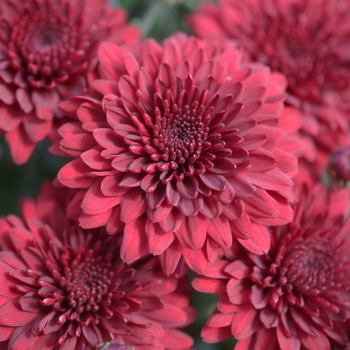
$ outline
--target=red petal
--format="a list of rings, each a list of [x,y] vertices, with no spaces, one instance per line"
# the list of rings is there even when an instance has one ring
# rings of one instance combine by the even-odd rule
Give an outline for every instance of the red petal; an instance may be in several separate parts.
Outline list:
[[[186,199],[193,199],[197,197],[199,184],[195,176],[185,176],[185,177],[182,181],[178,181],[176,182],[178,191],[181,196]]]
[[[96,178],[91,178],[86,175],[91,169],[80,159],[75,159],[69,163],[64,166],[58,173],[58,180],[64,185],[68,187],[75,188],[85,188],[91,186],[96,180]]]
[[[264,173],[260,173],[246,172],[245,176],[247,180],[251,181],[251,183],[264,189],[278,191],[282,191],[287,189],[293,186],[293,182],[287,175],[277,168],[268,171],[264,171]]]
[[[113,152],[116,154],[127,151],[127,147],[123,140],[118,137],[114,132],[114,131],[110,129],[106,129],[101,128],[97,129],[93,129],[93,135],[96,141],[103,147],[107,149],[112,148]]]
[[[14,329],[15,328],[3,326],[0,326],[0,342],[4,342],[8,340],[10,337]],[[5,350],[5,348],[3,349]]]
[[[212,174],[208,173],[204,173],[206,174],[200,174],[199,176],[203,183],[210,188],[214,190],[217,190],[222,191],[225,187],[227,181],[225,177],[221,175]]]
[[[260,310],[260,316],[259,314],[260,320],[264,325],[267,328],[276,328],[279,322],[279,318],[277,312],[269,307],[265,307]]]
[[[83,132],[78,130],[70,135],[64,134],[63,133],[65,130],[63,126],[61,129],[60,127],[60,133],[62,137],[64,137],[62,141],[60,143],[60,147],[62,147],[64,151],[65,149],[78,151],[78,155],[79,154],[84,151],[88,150],[96,146],[96,142],[92,136],[91,134],[81,133]],[[71,131],[71,128],[67,129]]]
[[[29,113],[32,112],[33,108],[33,105],[29,94],[27,90],[26,89],[18,88],[16,91],[16,98],[21,108],[25,113]]]
[[[246,249],[253,253],[258,255],[265,254],[269,251],[270,247],[270,235],[266,227],[261,225],[253,224],[251,234],[249,238],[248,239],[244,239],[238,238],[237,239]]]
[[[81,154],[81,158],[87,166],[88,166],[92,169],[97,170],[106,170],[111,169],[111,166],[109,161],[105,161],[107,160],[101,156],[101,154],[100,149],[97,148],[98,146],[94,148],[91,148]]]
[[[277,336],[279,345],[281,349],[288,350],[299,350],[301,346],[301,344],[300,340],[298,336],[286,337],[286,336],[281,328],[281,325],[280,325],[278,326],[277,327]]]
[[[29,139],[24,130],[22,126],[20,126],[7,133],[6,132],[5,137],[10,149],[11,155],[14,162],[18,165],[22,164],[27,162],[33,151],[35,144]]]
[[[224,249],[231,247],[232,243],[232,235],[231,228],[227,219],[221,216],[213,220],[206,219],[207,227],[207,232],[217,244],[218,244]]]
[[[234,337],[238,339],[244,339],[249,337],[253,335],[257,331],[261,328],[261,324],[259,320],[257,311],[252,306],[251,309],[237,313],[234,318],[231,326],[231,330]]]
[[[251,290],[250,281],[249,283],[246,279],[240,280],[233,278],[231,278],[228,283],[227,286],[227,293],[232,304],[240,305],[245,303],[249,301],[250,300],[250,296]]]
[[[134,220],[143,214],[147,209],[147,204],[144,195],[144,193],[138,188],[129,191],[123,195],[120,205],[121,205],[121,220],[126,223],[130,222]]]
[[[207,226],[206,219],[199,216],[192,217],[186,217],[179,229],[176,231],[176,235],[180,242],[185,246],[190,249],[197,249],[202,248],[207,236]]]
[[[36,114],[38,118],[44,120],[48,120],[52,118],[55,110],[57,109],[60,98],[57,92],[53,90],[35,89],[32,92],[32,101],[34,105],[36,110]]]
[[[251,300],[252,298],[252,303],[256,309],[262,309],[266,307],[269,303],[269,298],[270,294],[269,291],[264,288],[263,288],[259,286],[256,285],[252,286],[252,295]],[[274,312],[275,314],[277,313],[275,312]]]
[[[179,350],[190,348],[193,344],[193,338],[183,332],[179,331],[175,329],[167,329],[166,334],[166,336],[164,340],[164,346],[166,349],[170,349]]]
[[[36,319],[37,315],[36,313],[25,312],[21,311],[18,305],[15,305],[16,301],[15,300],[11,300],[0,308],[0,324],[10,327],[21,327],[32,323]]]
[[[183,255],[186,262],[190,268],[191,269],[195,272],[199,274],[204,274],[208,267],[209,263],[208,259],[204,251],[203,252],[203,248],[201,249],[192,250],[185,247],[183,247]]]
[[[219,293],[221,294],[226,292],[227,280],[219,279],[215,279],[203,277],[199,276],[200,277],[195,278],[193,282],[192,283],[193,288],[197,291],[205,293]]]
[[[125,225],[124,234],[120,254],[123,261],[129,264],[144,256],[144,255],[148,253],[148,244],[146,235],[145,230],[146,220],[147,220],[145,216],[142,216],[133,221],[129,222]]]
[[[4,103],[8,105],[12,105],[15,101],[15,92],[11,85],[0,83],[0,98]]]
[[[184,220],[184,216],[175,208],[172,208],[172,209],[164,219],[160,221],[159,222],[160,227],[166,232],[176,232],[179,228]],[[167,211],[168,210],[163,210],[164,215]]]
[[[182,247],[181,243],[177,240],[174,240],[172,244],[160,255],[160,262],[165,275],[170,276],[176,269],[179,263],[180,259],[182,255]]]
[[[26,116],[26,115],[17,105],[11,106],[6,106],[5,104],[1,103],[0,104],[0,129],[1,129],[8,132],[18,127],[21,122],[23,121]]]
[[[91,215],[84,213],[84,212],[80,215],[79,220],[80,225],[85,229],[87,229],[99,227],[107,225],[110,220],[112,216],[114,211],[113,208],[111,208],[107,210],[96,215]]]
[[[227,265],[224,270],[225,272],[226,273],[237,279],[242,279],[247,278],[249,277],[251,273],[250,269],[250,265],[248,261],[244,260],[236,260]]]
[[[80,75],[79,75],[75,77],[71,77],[67,83],[58,84],[57,86],[57,90],[62,97],[65,98],[69,98],[69,97],[82,95],[85,89],[86,85],[86,78]]]
[[[217,343],[232,337],[231,331],[230,327],[216,328],[204,327],[204,328],[201,333],[201,335],[204,341],[208,343]]]
[[[200,196],[195,199],[187,199],[180,197],[179,203],[178,204],[178,208],[181,212],[183,214],[186,216],[196,216],[203,205],[203,200],[202,196]]]
[[[118,196],[112,197],[108,197],[102,194],[100,187],[100,182],[98,181],[93,184],[87,191],[81,203],[81,207],[84,212],[89,215],[94,215],[102,213],[120,204],[121,198]]]
[[[174,241],[175,237],[174,233],[170,232],[165,232],[159,228],[157,224],[153,224],[148,218],[145,226],[145,230],[148,240],[149,252],[154,255],[159,255],[163,253],[172,243]]]
[[[99,329],[95,326],[90,324],[88,327],[82,327],[82,332],[89,345],[93,347],[93,348],[100,344],[103,340],[102,336]]]
[[[207,324],[209,327],[216,328],[230,326],[232,322],[235,315],[234,313],[224,314],[221,313],[216,311],[216,313],[213,313],[210,317],[207,322]]]

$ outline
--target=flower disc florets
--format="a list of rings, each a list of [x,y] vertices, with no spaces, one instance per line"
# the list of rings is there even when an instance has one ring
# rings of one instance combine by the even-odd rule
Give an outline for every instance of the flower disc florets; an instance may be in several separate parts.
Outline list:
[[[295,169],[296,161],[285,142],[287,130],[298,129],[297,113],[283,107],[285,79],[260,65],[242,64],[240,54],[230,42],[226,47],[177,34],[160,45],[152,40],[145,41],[139,53],[131,54],[111,44],[104,44],[100,51],[101,80],[96,81],[95,88],[104,95],[102,102],[86,98],[75,98],[62,104],[63,110],[79,121],[66,124],[59,131],[62,138],[60,147],[64,154],[76,158],[59,171],[58,180],[66,186],[80,189],[70,206],[70,216],[81,210],[79,221],[84,228],[106,225],[108,232],[113,233],[125,226],[121,257],[128,263],[148,252],[160,256],[166,273],[171,273],[182,256],[193,269],[200,271],[216,256],[218,246],[230,247],[233,238],[237,238],[255,252],[261,253],[269,248],[268,234],[256,236],[251,222],[261,225],[284,223],[290,221],[289,189],[293,185],[289,177]]]
[[[36,144],[48,135],[62,115],[58,108],[58,103],[66,98],[83,93],[86,89],[88,78],[95,68],[97,48],[100,42],[108,38],[119,43],[138,40],[140,35],[137,29],[127,25],[124,11],[120,9],[107,9],[107,1],[85,0],[70,1],[34,0],[25,1],[17,0],[3,0],[0,6],[0,130],[4,132],[11,151],[14,162],[21,164],[27,161]]]

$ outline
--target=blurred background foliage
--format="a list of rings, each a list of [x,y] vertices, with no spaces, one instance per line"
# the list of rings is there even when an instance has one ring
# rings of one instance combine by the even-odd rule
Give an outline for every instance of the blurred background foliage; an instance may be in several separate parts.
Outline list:
[[[25,196],[36,197],[43,181],[54,179],[58,171],[67,160],[50,154],[47,149],[51,144],[46,140],[39,144],[30,159],[25,165],[17,166],[12,162],[7,145],[2,135],[0,142],[0,215],[19,214],[19,199]],[[187,15],[196,10],[204,0],[110,0],[111,6],[117,6],[125,8],[129,15],[129,21],[141,29],[145,38],[152,37],[159,41],[176,32],[181,31],[192,34],[184,20]],[[195,350],[228,350],[233,348],[234,343],[232,339],[221,344],[207,344],[201,341],[200,332],[208,317],[214,309],[219,296],[195,293],[192,302],[198,313],[198,320],[186,330],[195,338]]]

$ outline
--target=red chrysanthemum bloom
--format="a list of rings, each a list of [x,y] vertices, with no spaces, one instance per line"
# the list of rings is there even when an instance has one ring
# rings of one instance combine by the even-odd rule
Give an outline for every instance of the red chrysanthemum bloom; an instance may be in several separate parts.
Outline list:
[[[249,0],[245,1],[227,0],[220,0],[218,5],[206,4],[196,13],[189,18],[189,23],[199,37],[235,38],[245,50],[251,60],[261,62],[269,66],[274,71],[278,71],[284,74],[288,79],[287,103],[301,109],[303,113],[302,134],[305,144],[305,158],[319,166],[321,171],[325,169],[330,154],[336,146],[348,141],[349,123],[349,107],[350,69],[350,51],[349,47],[350,37],[349,5],[347,0]]]
[[[70,194],[64,189],[54,188],[50,185],[45,185],[37,202],[26,200],[22,203],[23,221],[13,215],[0,219],[0,242],[2,249],[0,253],[0,349],[71,350],[83,350],[96,349],[99,344],[113,340],[117,343],[127,345],[139,350],[190,349],[193,340],[178,329],[187,325],[193,320],[194,312],[189,306],[189,296],[186,290],[187,278],[165,277],[156,257],[148,256],[131,265],[124,264],[120,258],[120,236],[107,234],[104,229],[86,230],[81,229],[76,222],[68,220],[65,216],[64,197]]]
[[[125,225],[121,256],[128,264],[148,252],[160,256],[164,270],[168,274],[173,272],[182,256],[190,267],[199,272],[214,260],[219,246],[226,248],[231,246],[233,237],[238,239],[251,250],[258,253],[266,252],[269,247],[268,233],[253,230],[251,222],[263,225],[290,222],[292,212],[288,201],[291,182],[289,175],[295,170],[296,162],[286,138],[286,131],[297,127],[297,113],[283,106],[285,81],[281,75],[271,73],[264,65],[242,64],[240,53],[229,42],[226,47],[180,34],[170,38],[161,45],[151,39],[145,41],[138,55],[127,52],[113,44],[105,43],[100,49],[101,80],[96,81],[95,88],[104,95],[102,102],[82,97],[72,99],[62,104],[62,109],[79,120],[63,125],[59,132],[63,139],[60,143],[61,151],[75,159],[59,170],[58,179],[64,185],[79,190],[67,211],[71,217],[80,210],[79,223],[85,228],[106,225],[108,233],[117,232]]]
[[[208,342],[217,342],[233,336],[239,340],[235,349],[307,350],[332,350],[330,345],[344,347],[348,340],[347,331],[350,314],[350,240],[349,193],[345,190],[327,193],[324,187],[316,186],[308,192],[303,191],[304,196],[295,208],[293,221],[289,224],[271,228],[272,244],[268,254],[260,256],[249,252],[240,246],[234,246],[224,251],[222,259],[218,259],[204,274],[193,281],[194,288],[199,291],[210,293],[221,293],[216,310],[210,317],[202,332],[203,339]]]
[[[5,134],[14,162],[18,164],[26,163],[36,144],[47,136],[53,127],[54,118],[61,116],[57,106],[59,102],[69,97],[83,93],[87,83],[87,76],[94,68],[96,64],[97,47],[101,41],[108,39],[118,43],[136,41],[140,38],[139,30],[126,24],[126,12],[121,9],[108,9],[107,0],[31,0],[27,1],[17,0],[2,0],[0,6],[0,128]]]

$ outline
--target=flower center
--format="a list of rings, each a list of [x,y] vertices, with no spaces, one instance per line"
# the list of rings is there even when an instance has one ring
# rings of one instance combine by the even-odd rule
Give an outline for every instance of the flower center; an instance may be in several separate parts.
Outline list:
[[[180,104],[175,103],[169,108],[164,108],[163,115],[157,107],[155,113],[156,114],[155,125],[153,129],[153,145],[158,149],[161,159],[165,161],[172,161],[182,165],[186,161],[192,163],[200,157],[203,147],[203,143],[207,140],[209,128],[208,126],[209,118],[203,118],[205,107],[202,103],[200,106],[197,100],[190,105],[186,104],[182,108]],[[166,98],[163,102],[166,107],[170,103]]]
[[[321,241],[312,239],[305,242],[300,242],[300,244],[293,244],[292,248],[286,255],[281,268],[286,270],[285,276],[288,280],[288,284],[292,285],[293,289],[304,294],[318,294],[326,289],[330,284],[333,281],[334,259],[330,253],[329,246],[330,242],[327,238]]]
[[[58,44],[62,44],[61,38],[63,33],[60,29],[49,25],[45,26],[47,27],[43,26],[42,28],[36,28],[36,32],[32,33],[32,36],[28,38],[28,34],[27,37],[28,47],[32,46],[35,49],[44,51],[44,50],[48,48],[51,49]]]
[[[66,270],[65,277],[67,282],[65,285],[65,289],[68,294],[67,299],[71,307],[76,309],[78,313],[91,310],[95,312],[99,310],[99,304],[103,298],[110,300],[112,294],[108,294],[114,274],[112,270],[112,265],[110,261],[105,260],[100,257],[96,258],[87,256],[77,267],[74,263],[70,270]]]
[[[11,36],[11,41],[9,44],[9,55],[12,67],[16,71],[25,75],[24,79],[32,86],[36,87],[53,88],[54,86],[53,76],[58,80],[62,82],[69,78],[61,70],[67,70],[72,63],[72,48],[76,47],[77,37],[77,29],[71,26],[68,19],[53,10],[49,11],[32,11],[26,8],[24,12],[15,21]]]

